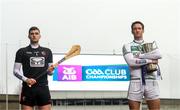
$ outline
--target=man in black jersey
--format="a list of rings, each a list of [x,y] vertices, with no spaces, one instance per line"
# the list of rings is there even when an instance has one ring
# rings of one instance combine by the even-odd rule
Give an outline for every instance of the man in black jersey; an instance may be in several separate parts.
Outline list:
[[[13,72],[15,76],[19,79],[23,81],[22,86],[22,90],[21,95],[20,104],[22,104],[22,109],[25,110],[33,110],[33,107],[37,105],[39,109],[40,110],[50,110],[51,108],[51,98],[48,85],[47,75],[52,73],[53,69],[53,66],[50,70],[49,68],[49,72],[48,72],[37,79],[36,79],[39,75],[40,74],[47,70],[50,65],[52,65],[52,53],[50,49],[43,47],[42,48],[39,44],[39,39],[41,38],[40,31],[37,27],[34,26],[29,29],[29,33],[28,37],[30,40],[30,45],[26,46],[28,47],[21,48],[16,52],[16,56],[15,61],[14,68]],[[23,74],[20,70],[22,66]]]

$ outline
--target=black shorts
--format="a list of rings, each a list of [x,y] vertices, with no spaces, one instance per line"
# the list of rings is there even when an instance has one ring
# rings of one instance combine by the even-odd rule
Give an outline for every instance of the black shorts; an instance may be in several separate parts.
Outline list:
[[[23,86],[22,89],[20,101],[20,104],[30,106],[35,106],[35,105],[39,106],[48,105],[46,104],[51,104],[51,98],[48,85],[40,85],[36,86],[31,86],[33,87]]]

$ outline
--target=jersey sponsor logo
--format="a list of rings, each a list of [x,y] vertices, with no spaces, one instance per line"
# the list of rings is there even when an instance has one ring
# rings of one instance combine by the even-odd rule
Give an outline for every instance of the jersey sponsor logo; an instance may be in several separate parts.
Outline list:
[[[139,46],[131,46],[131,51],[141,51],[141,47]]]
[[[138,56],[139,54],[140,52],[141,54],[142,47],[141,49],[141,45],[137,45],[139,46],[131,46],[131,52],[132,52],[134,56]]]
[[[30,57],[30,67],[44,67],[45,65],[45,58],[43,57]]]

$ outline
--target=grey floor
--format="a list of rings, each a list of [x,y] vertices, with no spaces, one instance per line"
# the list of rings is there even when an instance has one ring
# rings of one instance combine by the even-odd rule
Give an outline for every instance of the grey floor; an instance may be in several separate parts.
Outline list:
[[[116,105],[111,106],[113,105],[109,106],[54,106],[53,105],[52,110],[129,110],[127,105],[118,105],[120,106]],[[161,110],[180,110],[180,105],[161,105]],[[141,110],[148,110],[146,105],[143,105],[141,108]]]

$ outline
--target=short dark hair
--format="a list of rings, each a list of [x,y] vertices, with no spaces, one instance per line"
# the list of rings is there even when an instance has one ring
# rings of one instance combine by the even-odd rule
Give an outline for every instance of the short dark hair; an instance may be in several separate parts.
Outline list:
[[[144,24],[140,21],[134,21],[131,26],[131,30],[133,30],[133,26],[136,24],[140,24],[141,25],[143,30],[144,30]]]
[[[29,35],[31,31],[34,30],[38,30],[40,33],[40,29],[38,27],[34,26],[32,26],[29,30]]]

